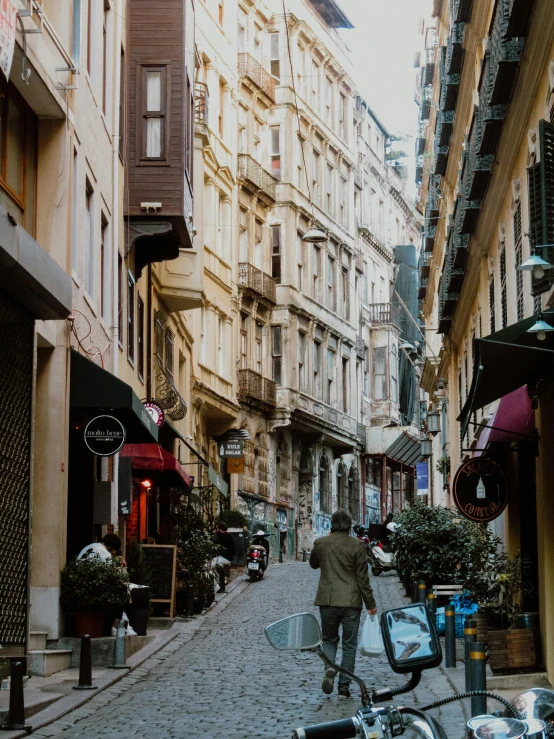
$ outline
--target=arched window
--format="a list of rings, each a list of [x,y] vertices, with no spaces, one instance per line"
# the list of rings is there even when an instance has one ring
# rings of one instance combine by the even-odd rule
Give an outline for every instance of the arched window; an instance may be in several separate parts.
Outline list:
[[[348,510],[347,481],[347,471],[346,466],[341,459],[337,467],[337,481],[338,503],[338,508]]]
[[[319,482],[320,504],[320,512],[331,513],[331,496],[330,473],[330,467],[329,460],[324,452],[321,456],[319,464]]]

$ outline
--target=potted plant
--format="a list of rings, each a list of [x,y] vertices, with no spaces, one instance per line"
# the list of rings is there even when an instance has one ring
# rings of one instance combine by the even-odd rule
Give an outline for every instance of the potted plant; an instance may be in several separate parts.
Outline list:
[[[216,544],[211,536],[200,530],[187,531],[180,541],[178,558],[182,568],[186,573],[189,584],[193,589],[193,605],[194,613],[199,614],[205,606],[207,585],[206,574],[209,570],[211,561],[219,554],[220,547]]]
[[[104,618],[106,610],[124,607],[129,601],[128,576],[114,559],[105,560],[93,556],[79,560],[75,559],[68,562],[61,573],[61,584],[60,601],[64,611],[75,615],[76,635],[80,637],[86,634],[92,637],[102,637]]]
[[[135,539],[128,545],[126,553],[127,567],[130,583],[139,587],[131,587],[131,603],[128,607],[126,612],[129,617],[130,624],[139,636],[143,636],[147,634],[148,625],[150,614],[150,587],[152,574],[149,568],[144,564],[142,549],[138,541]]]

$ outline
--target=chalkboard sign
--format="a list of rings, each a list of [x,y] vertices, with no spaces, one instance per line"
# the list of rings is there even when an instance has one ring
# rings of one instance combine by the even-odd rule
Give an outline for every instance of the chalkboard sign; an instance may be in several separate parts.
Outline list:
[[[170,617],[174,616],[175,600],[176,564],[176,545],[142,545],[143,561],[144,566],[151,572],[151,581],[150,585],[151,595],[151,602],[170,602]]]

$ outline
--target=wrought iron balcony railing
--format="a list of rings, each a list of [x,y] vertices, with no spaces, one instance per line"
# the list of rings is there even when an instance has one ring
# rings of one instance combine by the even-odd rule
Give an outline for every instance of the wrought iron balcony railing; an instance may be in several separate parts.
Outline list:
[[[511,92],[525,43],[525,37],[515,37],[511,38],[506,36],[509,18],[509,0],[500,0],[497,5],[492,25],[489,41],[490,58],[488,86],[489,97],[488,102],[492,105],[505,104],[509,102]]]
[[[274,203],[276,199],[276,188],[277,180],[248,154],[238,154],[238,176],[243,180],[243,184],[255,193],[264,195]]]
[[[183,419],[187,412],[187,404],[176,388],[173,379],[167,371],[162,367],[158,360],[158,371],[156,377],[157,385],[155,391],[155,399],[164,410],[166,415],[171,419],[175,421]]]
[[[273,304],[276,304],[276,281],[268,274],[263,272],[254,266],[248,263],[239,263],[239,284],[243,289],[248,290],[254,293],[258,296]]]
[[[388,324],[392,324],[398,327],[400,320],[400,313],[397,305],[389,303],[379,303],[367,305],[369,318],[372,323],[377,325]]]
[[[453,128],[455,114],[455,110],[450,111],[440,110],[437,117],[436,139],[440,147],[441,146],[449,146]]]
[[[443,176],[446,174],[446,170],[448,162],[450,147],[448,146],[439,146],[436,142],[434,151],[435,153],[435,166],[434,171],[436,176]]]
[[[241,369],[238,371],[239,387],[239,397],[241,401],[253,400],[270,407],[276,407],[276,390],[277,386],[275,382],[250,369]]]
[[[239,75],[245,77],[249,80],[273,102],[275,102],[275,78],[268,72],[264,68],[254,57],[247,53],[238,53],[238,67]]]
[[[455,22],[459,23],[460,22],[469,23],[471,19],[473,7],[473,0],[453,0],[451,8],[451,16]]]
[[[428,86],[423,88],[422,95],[422,99],[420,109],[420,120],[425,121],[429,120],[431,108],[432,88]]]
[[[195,89],[194,108],[195,116],[195,123],[198,125],[208,127],[209,93],[206,83],[200,82],[195,82]]]
[[[506,36],[509,38],[526,35],[529,17],[535,0],[505,0],[507,7],[507,17]]]
[[[454,23],[447,42],[446,59],[445,68],[447,74],[451,75],[460,73],[462,69],[464,56],[463,43],[465,31],[465,23]]]

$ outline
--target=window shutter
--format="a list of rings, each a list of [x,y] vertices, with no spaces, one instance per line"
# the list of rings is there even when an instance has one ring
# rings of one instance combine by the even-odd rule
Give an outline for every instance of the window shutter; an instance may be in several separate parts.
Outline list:
[[[554,243],[554,126],[544,119],[539,122],[540,161],[532,166],[528,170],[529,218],[530,223],[529,234],[531,249],[538,245]],[[538,279],[532,278],[532,295],[536,296],[548,291],[554,282],[554,277],[549,269],[543,278]],[[539,250],[538,255],[550,262],[554,262],[554,248]]]

